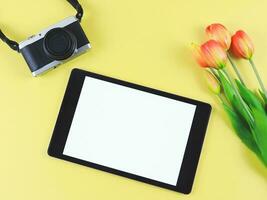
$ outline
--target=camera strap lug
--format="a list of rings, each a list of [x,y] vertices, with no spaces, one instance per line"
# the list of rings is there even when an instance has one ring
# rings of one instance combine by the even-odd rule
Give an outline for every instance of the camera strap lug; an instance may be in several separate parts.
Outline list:
[[[77,12],[76,17],[80,22],[83,16],[83,9],[79,2],[77,1],[79,0],[67,0],[76,10]]]

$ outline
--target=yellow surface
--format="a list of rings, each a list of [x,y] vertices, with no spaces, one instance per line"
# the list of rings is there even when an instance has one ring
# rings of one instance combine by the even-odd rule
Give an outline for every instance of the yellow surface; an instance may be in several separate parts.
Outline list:
[[[85,10],[85,16],[82,24],[92,44],[92,51],[39,78],[32,77],[21,55],[11,51],[6,45],[0,42],[0,155],[1,159],[0,168],[0,200],[7,200],[75,200],[85,199],[100,200],[112,199],[135,200],[174,200],[179,199],[202,200],[234,200],[238,199],[247,200],[262,200],[267,198],[267,172],[256,158],[241,143],[234,134],[219,105],[206,88],[200,69],[192,59],[188,47],[191,41],[200,42],[204,40],[203,28],[213,22],[221,22],[233,31],[239,28],[244,28],[252,37],[256,46],[256,53],[255,60],[264,79],[267,79],[267,59],[266,55],[267,45],[267,11],[267,1],[263,0],[226,0],[220,1],[204,0],[200,1],[196,0],[156,0],[152,1],[136,0],[132,1],[118,0],[81,0]],[[91,71],[197,99],[211,103],[214,107],[192,193],[188,196],[113,175],[49,157],[46,152],[70,72],[73,67],[78,67]],[[73,9],[63,0],[59,1],[49,0],[42,1],[26,0],[17,1],[13,0],[6,1],[0,0],[0,26],[10,36],[19,41],[64,18],[75,13]],[[247,63],[242,61],[237,63],[245,65],[240,68],[247,82],[256,86],[256,82]]]

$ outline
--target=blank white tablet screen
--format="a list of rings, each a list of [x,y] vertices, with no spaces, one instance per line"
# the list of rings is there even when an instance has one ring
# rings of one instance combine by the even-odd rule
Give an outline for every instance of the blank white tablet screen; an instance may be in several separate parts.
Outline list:
[[[115,169],[144,177],[175,186],[177,182],[185,150],[195,112],[196,106],[127,87],[96,79],[86,76],[83,86],[80,97],[66,143],[62,154]]]

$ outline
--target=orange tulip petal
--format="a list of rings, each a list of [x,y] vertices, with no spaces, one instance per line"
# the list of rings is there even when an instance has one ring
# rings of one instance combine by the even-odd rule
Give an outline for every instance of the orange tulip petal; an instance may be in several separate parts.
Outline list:
[[[209,67],[201,51],[200,46],[197,45],[193,43],[191,45],[193,54],[197,62],[200,66],[205,68],[208,67]]]
[[[231,42],[231,35],[229,31],[221,24],[216,23],[218,24],[213,24],[209,25],[206,29],[206,34],[207,34],[209,39],[212,39],[220,43],[225,50],[228,50],[230,48]]]

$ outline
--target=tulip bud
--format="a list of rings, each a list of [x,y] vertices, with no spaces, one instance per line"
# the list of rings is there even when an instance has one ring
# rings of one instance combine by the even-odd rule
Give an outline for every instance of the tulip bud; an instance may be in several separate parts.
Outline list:
[[[217,95],[219,95],[221,92],[221,86],[219,81],[210,71],[206,70],[205,73],[206,82],[208,87],[210,91]]]
[[[233,53],[233,55],[239,58],[244,58],[249,60],[252,58],[254,51],[254,46],[251,39],[249,37],[244,31],[240,30],[239,31],[238,30],[234,36],[232,36],[231,52]]]
[[[203,54],[202,53],[199,45],[192,43],[191,46],[193,54],[197,62],[201,67],[205,68],[209,67],[206,62]]]
[[[209,40],[209,41],[200,46],[201,52],[208,66],[219,69],[225,68],[227,60],[227,56],[226,52],[220,44],[214,40]]]
[[[231,35],[229,31],[221,24],[212,24],[206,28],[206,33],[209,39],[215,40],[216,41],[221,44],[221,45],[226,51],[230,48],[231,44]]]

